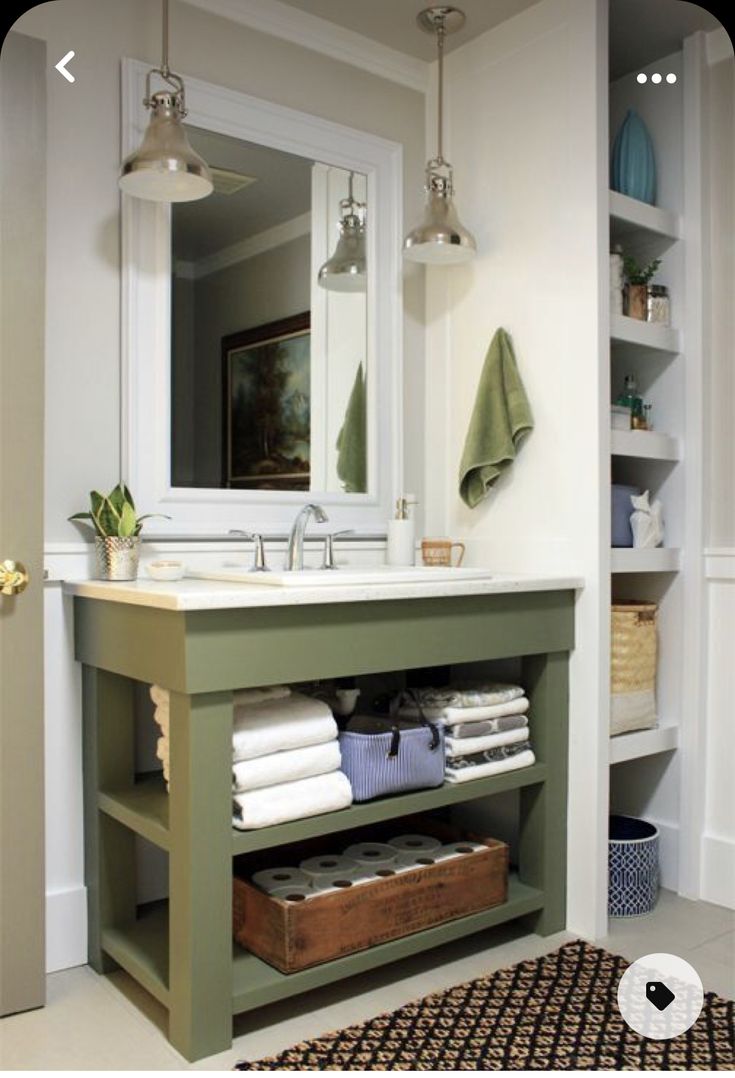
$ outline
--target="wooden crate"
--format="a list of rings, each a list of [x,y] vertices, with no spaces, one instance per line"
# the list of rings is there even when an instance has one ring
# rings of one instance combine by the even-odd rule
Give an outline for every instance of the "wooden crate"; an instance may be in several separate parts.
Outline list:
[[[235,941],[284,973],[294,972],[503,903],[507,899],[508,845],[492,838],[483,838],[424,821],[421,833],[433,832],[445,842],[470,838],[484,847],[462,856],[372,882],[353,885],[343,891],[320,895],[301,902],[290,902],[264,893],[245,880],[234,877],[233,925]]]

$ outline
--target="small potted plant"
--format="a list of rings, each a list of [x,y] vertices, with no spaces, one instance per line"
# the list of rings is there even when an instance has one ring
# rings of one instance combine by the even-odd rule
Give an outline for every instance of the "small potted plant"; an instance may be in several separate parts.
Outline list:
[[[145,520],[162,514],[149,514],[137,517],[132,495],[125,484],[118,484],[107,496],[95,491],[90,491],[90,511],[77,513],[67,519],[71,521],[84,521],[90,523],[94,531],[95,546],[99,578],[105,580],[134,580],[137,576],[140,548],[140,533]]]
[[[647,317],[647,287],[661,264],[661,259],[655,259],[644,266],[640,266],[635,258],[626,255],[624,262],[624,272],[626,280],[625,293],[625,314],[629,317],[645,321]]]

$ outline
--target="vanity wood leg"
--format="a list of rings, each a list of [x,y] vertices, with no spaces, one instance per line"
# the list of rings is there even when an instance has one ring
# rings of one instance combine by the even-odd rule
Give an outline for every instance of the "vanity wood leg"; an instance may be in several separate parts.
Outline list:
[[[88,924],[88,960],[93,969],[102,974],[117,968],[117,963],[102,950],[102,936],[105,929],[121,926],[134,920],[136,912],[135,836],[132,832],[100,811],[98,805],[98,790],[121,790],[134,782],[134,716],[133,683],[127,678],[85,665],[82,671],[83,703],[83,735],[85,880],[87,889]]]
[[[533,917],[532,928],[542,935],[550,935],[566,927],[566,856],[567,800],[568,655],[565,651],[546,655],[526,657],[523,662],[523,680],[530,702],[529,712],[533,747],[538,760],[546,764],[548,771],[545,784],[521,789],[519,848],[519,874],[521,881],[544,890],[545,900],[543,909]]]
[[[232,1042],[232,797],[231,790],[233,709],[231,692],[189,696],[172,692],[170,697],[169,886],[169,1038],[175,1048],[191,1061],[228,1049]]]

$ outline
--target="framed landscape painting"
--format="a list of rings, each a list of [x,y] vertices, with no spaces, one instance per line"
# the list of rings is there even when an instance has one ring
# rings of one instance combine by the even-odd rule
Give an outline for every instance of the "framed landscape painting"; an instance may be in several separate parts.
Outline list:
[[[223,480],[226,487],[237,489],[268,490],[310,490],[310,412],[311,373],[310,354],[310,315],[308,311],[289,318],[255,327],[222,338],[224,403]]]

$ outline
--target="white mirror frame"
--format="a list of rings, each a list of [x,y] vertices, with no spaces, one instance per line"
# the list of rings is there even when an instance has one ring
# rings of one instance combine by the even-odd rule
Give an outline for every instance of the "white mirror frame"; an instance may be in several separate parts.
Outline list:
[[[360,535],[383,535],[395,500],[402,488],[402,292],[400,246],[402,234],[402,147],[396,143],[184,75],[189,124],[366,174],[368,194],[368,306],[367,311],[368,459],[369,489],[368,493],[243,491],[171,487],[171,206],[121,195],[122,241],[122,470],[141,512],[170,514],[172,520],[152,520],[145,526],[148,537],[221,535],[232,529],[257,529],[268,536],[286,533],[299,507],[312,500],[326,507],[331,524],[352,528]],[[142,103],[149,65],[128,58],[122,61],[122,158],[138,147],[149,117]]]

